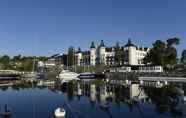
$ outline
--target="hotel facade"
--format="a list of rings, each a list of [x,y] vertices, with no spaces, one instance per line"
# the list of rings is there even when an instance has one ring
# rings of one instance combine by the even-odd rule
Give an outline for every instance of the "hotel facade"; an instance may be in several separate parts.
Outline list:
[[[82,65],[86,65],[95,66],[101,64],[109,66],[114,66],[116,63],[115,59],[116,53],[116,49],[113,45],[113,47],[108,47],[105,45],[103,40],[102,39],[99,45],[95,45],[95,43],[93,42],[91,43],[89,51],[84,52],[80,51],[80,48],[76,53],[76,59],[77,65],[81,66]],[[121,61],[120,63],[119,61],[119,65],[144,65],[143,60],[143,59],[146,55],[150,49],[146,47],[141,47],[134,45],[129,39],[127,44],[123,46],[119,46],[119,50],[121,51],[123,57]],[[90,61],[87,61],[88,60]]]
[[[105,65],[111,67],[110,70],[110,72],[146,72],[150,73],[153,72],[163,72],[163,67],[158,65],[154,65],[148,64],[149,65],[144,64],[143,60],[144,58],[150,50],[150,48],[144,47],[140,47],[132,43],[133,42],[129,39],[127,43],[125,45],[121,46],[118,46],[120,45],[110,47],[106,46],[103,40],[98,44],[96,46],[94,42],[91,42],[91,44],[89,50],[85,51],[81,51],[80,47],[79,49],[74,51],[74,55],[75,62],[74,60],[73,65],[82,66],[88,66]],[[52,65],[62,65],[63,67],[68,65],[68,55],[66,54],[58,54],[54,55],[44,64],[48,66]],[[114,57],[118,56],[116,52],[119,49],[121,56],[121,58],[119,62],[118,63],[118,59],[116,63],[116,58]]]

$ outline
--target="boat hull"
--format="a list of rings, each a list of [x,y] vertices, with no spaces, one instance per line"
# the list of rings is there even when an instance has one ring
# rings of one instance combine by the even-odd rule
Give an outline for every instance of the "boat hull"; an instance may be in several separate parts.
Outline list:
[[[82,79],[93,79],[97,76],[96,75],[91,73],[89,74],[83,74],[85,73],[81,74],[77,77],[79,78]]]
[[[57,108],[54,113],[55,118],[65,118],[66,112],[63,108]]]

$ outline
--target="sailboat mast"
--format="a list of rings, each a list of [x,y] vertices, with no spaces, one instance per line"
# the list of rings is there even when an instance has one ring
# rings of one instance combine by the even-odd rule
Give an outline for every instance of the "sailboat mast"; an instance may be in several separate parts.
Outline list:
[[[68,69],[68,53],[67,55],[67,71]]]
[[[75,47],[74,50],[74,70],[76,73],[76,56]]]
[[[72,63],[73,67],[73,71],[75,70],[74,66],[75,68],[74,63],[74,46],[73,48],[73,56],[72,54],[73,58],[73,65]]]
[[[84,54],[84,73],[85,71],[85,59],[86,59]]]
[[[35,57],[34,55],[33,63],[32,72],[35,72]]]

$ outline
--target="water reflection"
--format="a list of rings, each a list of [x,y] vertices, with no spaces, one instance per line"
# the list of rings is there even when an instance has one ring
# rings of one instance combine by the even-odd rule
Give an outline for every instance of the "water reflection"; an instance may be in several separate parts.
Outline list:
[[[152,101],[156,106],[156,110],[160,113],[164,113],[168,112],[172,113],[173,116],[180,117],[183,115],[183,110],[182,112],[184,105],[184,91],[181,89],[173,85],[168,85],[170,86],[166,86],[161,88],[144,88],[145,91],[152,100]]]
[[[91,108],[95,110],[97,113],[100,110],[106,113],[109,118],[117,118],[113,116],[115,115],[116,116],[113,111],[117,111],[117,115],[118,113],[119,115],[120,111],[124,112],[123,109],[127,107],[128,111],[126,112],[134,113],[138,112],[139,117],[145,118],[148,113],[146,112],[150,112],[145,108],[152,108],[154,112],[157,112],[157,114],[164,114],[168,117],[168,113],[172,117],[184,117],[184,112],[185,114],[184,107],[185,109],[184,100],[184,96],[186,88],[184,84],[178,86],[176,85],[171,85],[165,86],[161,88],[147,87],[140,86],[140,85],[136,83],[134,85],[134,83],[129,86],[118,84],[113,84],[105,83],[99,84],[92,82],[85,82],[81,81],[77,82],[73,81],[60,86],[53,86],[49,88],[46,89],[48,89],[52,92],[59,95],[65,95],[65,96],[68,100],[59,104],[63,104],[66,103],[67,108],[79,113],[80,112],[78,108],[80,108],[84,106],[79,106],[75,109],[73,106],[75,101],[77,105],[80,101],[84,105],[90,104]],[[8,89],[12,89],[18,91],[29,88],[29,87],[12,86],[11,88],[9,87],[0,87],[1,91],[7,91]],[[43,87],[38,87],[38,89],[42,90],[47,88]],[[34,89],[32,85],[30,88]],[[87,100],[88,98],[88,103],[84,100]]]
[[[70,101],[71,101],[76,97],[77,97],[79,101],[83,95],[84,96],[88,97],[93,108],[97,102],[98,103],[100,108],[104,110],[108,111],[109,107],[114,103],[116,103],[118,107],[120,107],[120,103],[122,103],[126,104],[131,112],[132,112],[134,108],[137,108],[142,118],[143,116],[143,112],[141,108],[142,104],[150,104],[155,106],[155,111],[159,113],[165,113],[169,112],[175,117],[181,117],[183,114],[183,107],[184,103],[183,99],[184,95],[180,93],[181,89],[173,85],[166,86],[161,88],[147,87],[142,87],[138,84],[133,84],[129,86],[120,85],[108,84],[97,85],[89,82],[69,82],[71,83],[62,86],[60,90],[65,93],[67,93],[68,99]]]

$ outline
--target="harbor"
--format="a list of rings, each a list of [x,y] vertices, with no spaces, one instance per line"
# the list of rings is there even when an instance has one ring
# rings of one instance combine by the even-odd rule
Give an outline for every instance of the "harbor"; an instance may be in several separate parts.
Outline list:
[[[0,87],[0,92],[1,98],[0,105],[3,106],[8,102],[8,106],[11,111],[11,118],[24,117],[30,118],[37,117],[50,117],[54,116],[54,111],[60,107],[64,108],[65,112],[65,118],[76,118],[74,117],[82,118],[87,117],[91,118],[103,116],[105,118],[110,118],[111,115],[114,118],[122,118],[124,114],[128,117],[139,118],[138,116],[147,118],[149,117],[149,113],[154,115],[156,117],[161,117],[168,118],[172,116],[172,115],[180,117],[185,117],[186,112],[184,108],[186,104],[184,102],[182,107],[179,106],[179,112],[173,111],[168,111],[174,107],[169,105],[165,102],[167,101],[159,103],[160,98],[155,101],[155,96],[151,96],[156,94],[155,89],[146,87],[144,88],[138,84],[125,85],[121,85],[109,83],[87,82],[80,81],[78,82],[69,82],[68,84],[60,86],[46,86],[41,88],[41,86],[32,86],[25,88],[16,89],[11,87],[11,86],[5,90]],[[167,110],[162,114],[160,108],[162,104],[167,106]],[[162,94],[166,95],[167,99],[171,99],[168,93],[162,93]],[[15,96],[8,99],[6,98],[9,96]],[[21,112],[24,107],[25,113]],[[159,92],[161,94],[161,89],[157,89]],[[151,94],[148,93],[149,89],[151,92]],[[167,92],[170,90],[167,87]],[[157,111],[156,108],[160,110],[160,111]],[[183,89],[184,93],[186,89]],[[15,103],[14,99],[17,99]],[[25,109],[25,104],[27,106]],[[146,111],[148,107],[148,112]],[[180,96],[180,94],[177,95]]]
[[[0,103],[0,106],[5,106],[5,110],[0,112],[3,116],[7,116],[13,118],[17,118],[18,116],[25,117],[24,114],[19,114],[19,106],[13,106],[17,103],[21,105],[27,104],[29,106],[28,110],[30,114],[28,118],[39,117],[51,117],[55,116],[57,118],[75,118],[77,115],[77,118],[88,117],[90,118],[104,116],[104,118],[110,118],[112,115],[112,118],[122,118],[124,114],[130,117],[138,118],[140,113],[141,117],[149,117],[148,114],[144,108],[148,107],[151,111],[150,113],[158,117],[162,116],[163,117],[168,118],[173,115],[180,117],[184,117],[186,113],[184,109],[186,106],[186,78],[177,76],[167,76],[163,73],[151,72],[151,74],[148,72],[130,72],[122,71],[117,68],[117,71],[89,72],[78,73],[71,70],[62,69],[62,70],[52,76],[46,76],[50,73],[41,68],[38,68],[44,72],[39,71],[23,72],[8,70],[2,70],[0,77],[0,95],[6,92],[6,94]],[[19,100],[22,95],[24,100],[28,100],[30,104],[26,102],[17,101],[16,103],[10,98],[8,102],[5,98],[10,95]],[[157,91],[162,95],[160,98],[157,98]],[[48,107],[44,108],[46,102],[51,104]],[[165,110],[161,115],[161,109],[164,108]],[[86,108],[82,107],[83,106],[79,104],[85,104]],[[120,106],[118,111],[116,107]],[[164,95],[163,102],[161,99]],[[40,104],[42,104],[42,108],[40,108]],[[47,114],[44,110],[48,110]],[[93,115],[95,111],[97,115]],[[46,101],[42,101],[43,98]],[[121,115],[115,115],[119,113]],[[85,112],[85,108],[87,111]],[[158,108],[158,112],[156,111]]]
[[[90,116],[91,113],[96,112],[99,117],[103,115],[106,118],[111,116],[114,118],[122,118],[123,114],[127,114],[128,117],[138,118],[140,116],[133,113],[143,115],[140,117],[148,117],[145,108],[151,109],[151,113],[158,117],[162,116],[163,117],[168,118],[173,115],[175,115],[183,117],[186,112],[184,109],[186,104],[186,94],[185,96],[186,88],[186,78],[182,77],[156,76],[151,75],[158,75],[155,73],[150,75],[147,73],[139,73],[127,72],[122,72],[122,71],[118,73],[114,72],[90,73],[78,73],[68,70],[62,70],[59,74],[53,77],[53,79],[48,78],[45,76],[40,77],[35,75],[41,75],[41,73],[34,72],[27,73],[23,72],[3,71],[0,87],[0,95],[6,92],[4,100],[0,102],[0,106],[5,106],[12,110],[5,110],[1,113],[4,115],[12,114],[8,117],[15,118],[19,116],[24,117],[24,114],[19,114],[19,107],[13,105],[17,104],[10,99],[6,102],[6,96],[8,96],[9,92],[14,92],[9,95],[16,97],[17,100],[19,96],[26,97],[30,104],[26,103],[26,101],[22,103],[18,102],[21,105],[26,104],[30,107],[26,110],[28,110],[30,114],[28,118],[39,117],[50,117],[55,116],[56,118],[61,117],[69,118],[73,118],[77,116],[78,118],[87,117],[91,118],[97,116],[95,115]],[[156,91],[159,91],[162,95],[166,95],[166,96],[163,102],[160,99],[156,98]],[[121,106],[120,111],[120,115],[116,115],[118,111],[117,112],[114,110],[117,105]],[[49,103],[50,101],[50,107],[43,108],[45,103],[44,104],[42,100],[44,96],[45,102]],[[162,106],[166,107],[166,111],[164,111],[164,114],[160,114]],[[80,104],[85,104],[86,108],[80,106]],[[181,100],[175,103],[175,98]],[[153,106],[160,110],[158,113]],[[85,113],[83,109],[89,109]],[[164,89],[163,93],[161,93],[161,89]],[[132,110],[131,107],[132,107],[137,110]],[[42,110],[49,110],[49,112],[44,111]],[[42,104],[42,108],[40,108],[40,104]],[[42,73],[45,75],[48,73]],[[93,109],[96,108],[96,111]],[[86,100],[87,102],[83,101]],[[171,105],[176,104],[178,105]]]
[[[82,0],[0,0],[0,105],[0,118],[186,118],[186,22],[186,17],[185,13],[186,9],[186,0],[156,0],[152,1],[146,0]]]

